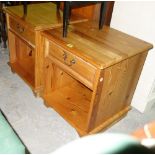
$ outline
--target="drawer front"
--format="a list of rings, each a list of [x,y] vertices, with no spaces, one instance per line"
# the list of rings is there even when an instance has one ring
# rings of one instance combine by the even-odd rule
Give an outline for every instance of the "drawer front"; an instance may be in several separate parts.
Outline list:
[[[34,45],[35,45],[35,35],[34,31],[27,27],[23,25],[17,21],[10,17],[9,18],[9,24],[11,29],[17,33],[18,33],[18,35],[22,37],[22,38],[28,42],[29,42]]]
[[[86,62],[80,58],[63,49],[54,43],[52,42],[50,42],[49,45],[49,50],[48,55],[51,56],[55,57],[59,60],[64,64],[73,70],[85,79],[90,82],[93,83],[95,74],[96,68],[94,67],[90,64]]]

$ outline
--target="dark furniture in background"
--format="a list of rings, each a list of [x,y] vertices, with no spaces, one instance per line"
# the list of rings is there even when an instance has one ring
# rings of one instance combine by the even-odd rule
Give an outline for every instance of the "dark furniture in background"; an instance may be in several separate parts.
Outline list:
[[[6,28],[5,24],[6,24],[5,18],[5,14],[3,12],[3,7],[6,6],[11,6],[12,4],[12,2],[5,2],[1,1],[0,4],[0,43],[2,43],[2,48],[6,48],[7,47],[6,43],[7,37],[6,32]]]
[[[71,10],[74,8],[78,8],[90,5],[95,5],[93,4],[101,3],[100,12],[99,25],[99,29],[103,29],[102,28],[104,24],[104,19],[106,11],[106,6],[107,2],[105,1],[65,1],[64,3],[63,18],[63,37],[67,37],[67,29],[69,22],[69,21],[71,14]]]
[[[67,35],[67,29],[69,22],[70,17],[72,12],[79,15],[84,16],[89,19],[92,20],[97,17],[94,16],[96,15],[100,16],[99,17],[99,29],[101,29],[102,28],[104,24],[109,26],[111,21],[112,11],[113,11],[114,1],[74,1],[68,1],[64,2],[64,10],[63,15],[64,13],[63,20],[63,37],[66,37]],[[24,2],[18,1],[1,1],[0,4],[0,44],[2,41],[2,48],[6,48],[7,47],[6,43],[7,39],[6,28],[6,23],[5,16],[2,9],[3,9],[4,6],[10,6],[19,5],[23,4],[23,16],[26,16],[27,12],[27,4],[36,3],[45,3],[42,1],[38,2],[34,2],[28,1],[30,2],[22,1]],[[54,1],[53,3],[57,4],[57,9],[60,9],[63,2],[59,1]],[[101,3],[101,7],[99,8],[96,7],[97,3]],[[99,15],[98,15],[99,9],[100,11]],[[90,13],[95,15],[91,15],[90,17]],[[90,12],[89,14],[87,13]],[[93,4],[93,8],[92,6]]]

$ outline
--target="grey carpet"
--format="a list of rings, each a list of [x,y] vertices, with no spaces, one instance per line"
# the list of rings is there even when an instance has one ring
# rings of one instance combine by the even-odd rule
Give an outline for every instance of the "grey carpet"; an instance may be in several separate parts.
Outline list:
[[[78,138],[78,134],[61,116],[56,113],[53,109],[45,107],[41,98],[35,98],[31,90],[16,74],[12,74],[8,65],[7,66],[8,58],[8,51],[0,49],[0,107],[6,116],[13,127],[27,147],[31,153],[49,153],[71,141]],[[150,121],[155,119],[155,103],[150,112],[142,114],[135,109],[134,108],[130,111],[126,117],[111,127],[105,132],[119,132],[128,134],[134,131],[135,129],[143,127],[144,124]]]
[[[31,153],[51,153],[56,149],[69,142],[78,138],[79,137],[75,129],[70,126],[61,116],[56,113],[53,109],[45,107],[41,98],[35,98],[31,90],[20,78],[20,77],[10,71],[10,67],[7,65],[8,59],[8,51],[0,49],[0,108],[5,115],[9,122],[22,140],[30,152]]]
[[[105,132],[121,133],[129,134],[136,130],[136,129],[141,128],[147,123],[152,122],[150,121],[155,121],[155,104],[154,104],[149,112],[145,113],[141,113],[135,109],[133,108],[128,112],[127,116],[114,125]]]

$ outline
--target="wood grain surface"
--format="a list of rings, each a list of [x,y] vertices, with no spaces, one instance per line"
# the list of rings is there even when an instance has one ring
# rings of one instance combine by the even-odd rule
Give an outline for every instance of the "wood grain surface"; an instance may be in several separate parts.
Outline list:
[[[50,2],[47,3],[33,4],[29,4],[27,7],[27,16],[25,17],[23,17],[23,7],[22,5],[16,6],[7,7],[3,10],[7,13],[10,14],[15,18],[21,22],[27,25],[32,26],[30,27],[36,30],[40,30],[47,29],[55,27],[59,27],[62,26],[63,17],[63,13],[62,10],[57,11],[57,5]],[[78,15],[79,16],[74,15],[72,16],[71,17],[70,22],[73,23],[85,21],[87,21],[87,19]]]
[[[72,25],[71,25],[69,29],[67,38],[63,38],[61,37],[62,31],[60,28],[52,30],[48,30],[44,32],[44,35],[58,44],[61,44],[61,47],[80,57],[91,64],[97,67],[98,68],[103,69],[119,62],[135,55],[142,52],[147,51],[153,47],[152,45],[146,42],[129,35],[114,29],[106,26],[102,28],[104,29],[102,30],[98,30],[97,23],[91,22],[83,22],[85,23],[80,23]],[[68,45],[70,45],[73,47],[68,47]]]
[[[152,47],[152,45],[144,41],[129,35],[106,26],[100,31],[94,22],[87,22],[76,24],[70,26],[67,38],[62,38],[61,35],[62,31],[60,27],[52,30],[48,30],[41,33],[44,40],[41,45],[45,47],[44,71],[44,86],[43,97],[45,101],[45,104],[52,107],[77,130],[80,135],[92,134],[105,129],[112,124],[118,121],[127,114],[131,107],[130,106],[133,95],[148,52]],[[75,63],[70,63],[75,58]]]

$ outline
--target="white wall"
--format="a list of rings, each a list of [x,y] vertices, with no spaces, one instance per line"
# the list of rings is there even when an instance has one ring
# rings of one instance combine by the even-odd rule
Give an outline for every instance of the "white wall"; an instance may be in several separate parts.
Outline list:
[[[120,1],[116,1],[114,7],[113,14],[111,23],[111,27],[122,31],[139,38],[154,44],[155,42],[155,2],[146,2],[148,1],[140,2],[132,2],[134,1],[129,2],[125,1],[126,2]],[[145,109],[149,99],[149,94],[151,91],[155,77],[155,49],[154,49],[149,52],[145,64],[143,68],[141,76],[132,101],[132,106],[138,109],[139,111],[144,112]]]

